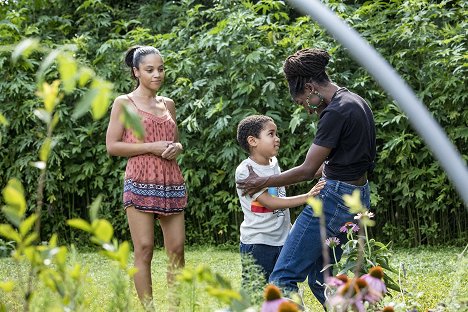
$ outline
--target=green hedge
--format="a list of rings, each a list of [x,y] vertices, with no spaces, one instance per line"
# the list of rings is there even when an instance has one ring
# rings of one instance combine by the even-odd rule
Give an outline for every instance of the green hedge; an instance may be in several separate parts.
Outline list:
[[[309,18],[301,16],[281,1],[139,1],[123,1],[116,5],[110,0],[89,0],[81,3],[58,0],[19,1],[0,5],[0,36],[1,40],[0,67],[4,77],[0,82],[0,111],[11,123],[1,129],[0,187],[4,187],[10,177],[19,177],[26,186],[33,207],[38,172],[28,164],[36,160],[44,125],[32,114],[39,100],[36,94],[35,73],[48,48],[71,44],[76,46],[75,57],[114,84],[115,94],[130,92],[134,85],[123,65],[123,52],[133,44],[149,44],[158,47],[165,57],[167,76],[162,92],[175,100],[184,152],[179,159],[189,190],[189,204],[186,217],[188,242],[192,244],[219,244],[236,242],[242,217],[235,191],[234,172],[237,165],[247,155],[236,145],[236,123],[249,114],[259,113],[271,116],[277,124],[282,142],[279,158],[281,166],[286,169],[302,162],[316,130],[316,117],[310,117],[291,101],[282,72],[282,62],[290,54],[301,48],[313,46],[328,49],[332,56],[329,74],[335,82],[363,96],[373,108],[378,134],[378,156],[376,169],[372,177],[372,209],[377,212],[377,226],[373,232],[377,237],[406,245],[461,243],[467,240],[468,217],[460,198],[425,145],[409,125],[408,119],[367,73],[351,59],[345,49]],[[407,1],[379,1],[345,4],[341,1],[326,1],[328,5],[366,38],[396,69],[424,102],[467,161],[468,155],[466,56],[466,4],[462,1]],[[67,242],[81,242],[63,221],[71,217],[87,217],[87,207],[98,194],[104,194],[102,216],[112,220],[117,236],[130,238],[121,201],[122,183],[125,159],[108,157],[105,148],[105,135],[108,119],[93,121],[90,116],[76,120],[71,118],[71,110],[85,89],[65,97],[59,107],[60,121],[55,138],[56,143],[49,165],[46,192],[46,210],[42,221],[44,238],[57,231]],[[13,65],[10,61],[12,48],[26,37],[39,37],[44,51],[35,52]],[[290,194],[306,191],[313,183],[304,183],[287,188]],[[48,82],[58,77],[54,64],[47,72]],[[162,243],[161,235],[157,235],[158,243]]]

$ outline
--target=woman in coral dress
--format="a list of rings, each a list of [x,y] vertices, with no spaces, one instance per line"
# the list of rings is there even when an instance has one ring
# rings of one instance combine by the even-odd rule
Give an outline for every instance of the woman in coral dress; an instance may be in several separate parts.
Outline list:
[[[187,201],[187,195],[184,180],[175,158],[182,152],[182,146],[178,139],[175,105],[171,99],[156,95],[164,79],[164,63],[158,50],[149,46],[138,46],[127,51],[125,62],[131,69],[132,76],[137,82],[137,88],[131,93],[119,96],[115,99],[112,109],[106,137],[107,150],[110,155],[128,157],[125,174],[123,199],[134,247],[135,266],[138,270],[134,277],[135,287],[142,304],[152,306],[152,294],[151,263],[154,245],[154,220],[158,219],[163,232],[165,248],[169,258],[168,275],[168,285],[173,284],[174,270],[184,266],[184,246],[185,236],[184,211]],[[143,138],[138,139],[133,131],[124,127],[122,119],[124,109],[134,110],[140,117],[145,131]]]

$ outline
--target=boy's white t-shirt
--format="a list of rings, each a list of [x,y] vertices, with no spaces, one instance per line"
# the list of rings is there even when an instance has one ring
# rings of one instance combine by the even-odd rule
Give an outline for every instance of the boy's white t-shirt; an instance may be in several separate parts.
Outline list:
[[[285,187],[268,187],[251,196],[247,195],[243,196],[241,190],[237,187],[237,191],[244,215],[244,219],[240,227],[240,241],[245,244],[262,244],[274,246],[283,246],[288,235],[291,226],[289,209],[269,210],[255,200],[264,192],[267,191],[273,196],[282,197],[286,197]],[[236,180],[248,178],[249,173],[247,165],[251,165],[258,176],[269,176],[279,174],[281,171],[275,156],[270,161],[270,165],[260,165],[249,158],[246,159],[237,167],[235,176]]]

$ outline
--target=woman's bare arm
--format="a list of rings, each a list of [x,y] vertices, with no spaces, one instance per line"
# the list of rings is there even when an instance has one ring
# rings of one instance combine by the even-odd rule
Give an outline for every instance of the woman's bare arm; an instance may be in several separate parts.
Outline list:
[[[175,104],[173,100],[168,98],[165,98],[166,104],[167,109],[169,110],[170,114],[174,121],[176,125],[174,142],[168,146],[167,150],[164,151],[161,156],[166,159],[167,159],[171,160],[176,158],[183,150],[182,144],[179,141],[179,137],[177,125],[176,114]]]
[[[114,102],[112,107],[110,119],[107,130],[106,137],[106,145],[107,151],[110,155],[115,156],[130,157],[150,153],[159,156],[166,150],[171,141],[161,141],[146,143],[130,143],[122,142],[122,136],[124,131],[124,127],[120,120],[120,117],[123,112],[123,106],[129,104],[123,96],[119,96]]]

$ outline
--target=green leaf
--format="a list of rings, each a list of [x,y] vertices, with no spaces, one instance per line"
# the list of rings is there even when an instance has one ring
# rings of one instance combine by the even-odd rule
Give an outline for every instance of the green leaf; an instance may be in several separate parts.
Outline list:
[[[98,90],[97,94],[92,101],[91,105],[92,107],[92,115],[95,120],[98,120],[105,116],[106,113],[111,101],[111,97],[113,86],[111,83],[100,79],[94,79],[92,85],[92,87]]]
[[[63,266],[66,262],[67,258],[68,250],[65,246],[61,246],[57,248],[59,249],[56,255],[55,254],[56,261],[58,264]]]
[[[47,112],[52,113],[52,112],[59,101],[59,95],[58,97],[60,80],[56,80],[51,84],[46,83],[48,82],[44,82],[42,85],[42,90],[39,91],[38,94],[43,100],[45,108]]]
[[[0,235],[8,239],[15,241],[16,243],[20,243],[21,242],[21,238],[19,234],[11,225],[7,224],[0,224]]]
[[[120,120],[123,124],[126,129],[130,129],[139,140],[141,140],[144,136],[144,129],[141,123],[141,120],[139,115],[131,108],[125,105],[124,104],[122,112],[120,116]]]
[[[98,239],[103,242],[110,242],[113,236],[113,228],[109,221],[108,221],[104,219],[99,219],[94,221],[93,221],[92,225],[93,233],[97,239]]]
[[[87,91],[75,107],[72,117],[75,119],[77,119],[83,116],[88,111],[91,106],[92,102],[93,102],[95,97],[97,97],[99,91],[98,90],[93,88]]]
[[[63,87],[65,93],[71,93],[75,89],[76,81],[77,69],[77,65],[75,60],[68,51],[63,53],[59,54],[57,58],[58,62],[58,67],[61,79],[62,79]]]
[[[3,126],[8,126],[9,124],[8,120],[5,117],[1,112],[0,115],[0,124],[5,125]]]
[[[89,209],[90,219],[92,221],[96,220],[97,218],[98,212],[101,205],[102,200],[103,196],[102,194],[99,194],[95,200],[94,200]]]
[[[49,245],[51,248],[55,248],[57,245],[58,237],[56,233],[54,233],[51,237],[49,241]]]
[[[43,83],[45,71],[49,68],[50,68],[53,63],[59,54],[60,54],[61,50],[57,49],[53,49],[48,55],[41,64],[36,74],[36,78],[39,84]]]
[[[21,214],[17,208],[14,208],[10,206],[4,206],[3,208],[2,206],[2,211],[10,222],[17,227],[20,225],[23,215]]]
[[[78,82],[80,87],[84,87],[89,80],[95,77],[95,72],[91,69],[87,67],[81,67],[79,71],[79,78]]]
[[[93,229],[90,224],[86,221],[82,219],[74,218],[76,219],[71,219],[67,220],[67,224],[72,227],[82,230],[86,232],[91,233],[93,232]]]
[[[125,241],[120,244],[117,254],[118,254],[118,256],[121,269],[122,268],[126,268],[128,264],[128,260],[130,253],[130,247],[128,242],[126,241]]]
[[[35,214],[31,214],[30,216],[23,221],[21,223],[19,227],[20,233],[23,237],[27,234],[35,223],[37,219],[37,215]]]
[[[16,63],[17,61],[21,56],[28,57],[32,51],[33,52],[39,45],[39,40],[35,38],[29,38],[20,42],[15,48],[12,54],[12,59],[13,63]]]
[[[32,232],[31,234],[25,237],[22,244],[24,245],[22,246],[29,246],[35,241],[38,239],[38,236],[36,232]]]
[[[24,190],[19,180],[15,178],[10,179],[6,187],[2,191],[5,203],[9,206],[17,210],[20,217],[22,217],[26,210],[26,201],[24,195]]]
[[[6,292],[10,292],[14,289],[15,285],[15,282],[11,281],[3,281],[5,282],[0,282],[0,289],[1,289]]]
[[[52,119],[50,126],[52,130],[55,128],[59,121],[59,114],[57,111],[54,115],[54,117]]]
[[[47,162],[48,159],[50,154],[52,143],[52,142],[51,138],[47,137],[44,141],[40,149],[39,154],[40,161]]]

